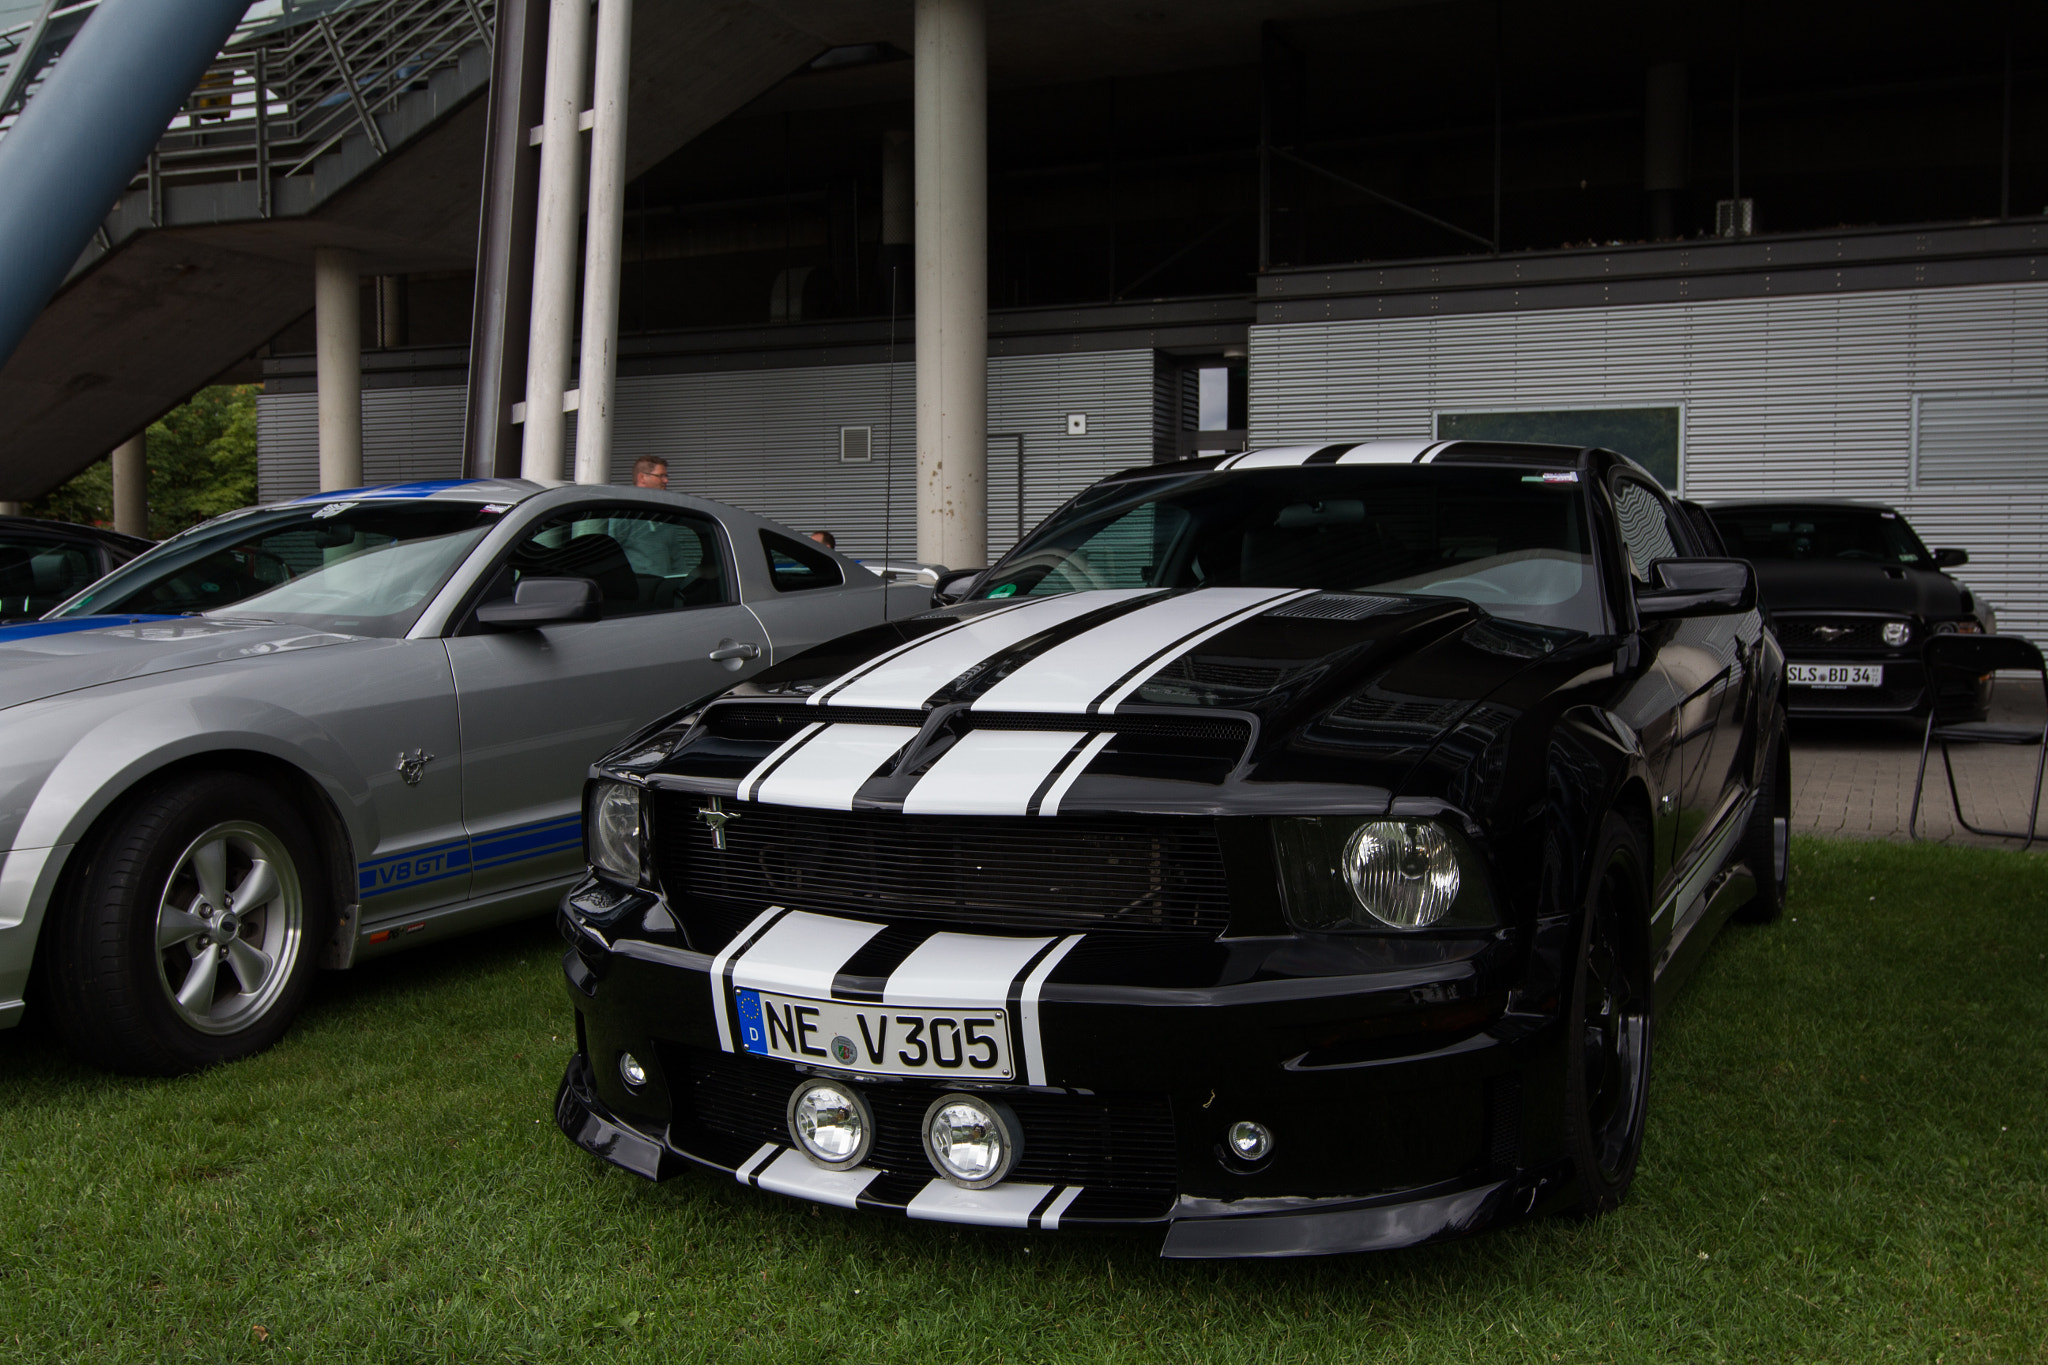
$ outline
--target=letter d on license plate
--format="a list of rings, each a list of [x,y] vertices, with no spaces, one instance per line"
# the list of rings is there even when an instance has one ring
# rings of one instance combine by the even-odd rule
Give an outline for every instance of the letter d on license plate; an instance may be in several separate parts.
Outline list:
[[[1007,1015],[1004,1009],[911,1009],[784,996],[751,989],[734,991],[743,1048],[756,1055],[882,1074],[1012,1079],[1014,1071]]]

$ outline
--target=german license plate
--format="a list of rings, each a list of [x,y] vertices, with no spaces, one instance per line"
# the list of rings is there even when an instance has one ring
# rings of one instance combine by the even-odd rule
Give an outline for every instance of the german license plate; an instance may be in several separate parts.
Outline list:
[[[1860,687],[1876,687],[1882,685],[1883,665],[1831,665],[1795,663],[1788,665],[1788,681],[1793,684],[1829,688]]]
[[[786,1060],[884,1074],[1011,1080],[1014,1072],[1006,1010],[999,1009],[923,1010],[784,996],[752,989],[735,990],[743,1045],[751,1053]]]

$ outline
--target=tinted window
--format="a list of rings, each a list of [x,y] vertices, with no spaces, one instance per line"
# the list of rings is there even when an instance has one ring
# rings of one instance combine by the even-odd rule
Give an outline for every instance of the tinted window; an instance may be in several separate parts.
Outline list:
[[[463,502],[366,498],[263,509],[208,523],[167,542],[110,574],[96,590],[65,604],[62,614],[133,613],[172,614],[219,612],[225,615],[283,621],[350,635],[403,636],[462,559],[493,526],[504,507]]]
[[[1591,632],[1604,628],[1578,483],[1558,475],[1471,466],[1316,467],[1186,475],[1099,485],[1077,499],[995,566],[978,595],[997,598],[1103,588],[1217,585],[1362,589],[1465,598],[1500,616]]]
[[[1613,499],[1621,536],[1630,559],[1630,571],[1638,582],[1649,583],[1652,563],[1661,559],[1681,557],[1680,539],[1668,522],[1665,503],[1645,485],[1631,479],[1616,479],[1613,490]]]
[[[39,616],[100,577],[97,557],[89,547],[76,544],[53,543],[31,537],[0,535],[0,617]]]
[[[761,535],[772,584],[777,591],[798,591],[840,585],[844,580],[838,561],[815,544],[805,544],[771,532],[763,531]]]
[[[1931,567],[1932,557],[1904,519],[1894,512],[1871,507],[1792,506],[1713,509],[1712,514],[1731,555],[1752,560],[1876,562]]]

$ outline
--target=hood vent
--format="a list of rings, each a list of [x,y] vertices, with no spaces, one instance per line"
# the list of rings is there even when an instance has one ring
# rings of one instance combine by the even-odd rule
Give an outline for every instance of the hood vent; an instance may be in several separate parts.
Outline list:
[[[1341,621],[1361,620],[1404,605],[1407,598],[1351,593],[1326,592],[1290,603],[1263,614],[1275,618],[1300,618]]]

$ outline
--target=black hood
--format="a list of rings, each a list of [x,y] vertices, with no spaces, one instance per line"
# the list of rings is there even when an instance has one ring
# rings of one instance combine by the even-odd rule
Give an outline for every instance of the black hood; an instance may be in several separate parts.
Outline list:
[[[1478,703],[1576,635],[1496,619],[1461,599],[1307,591],[1209,589],[1183,593],[1080,593],[1022,603],[979,602],[853,635],[776,667],[730,693],[652,771],[698,789],[753,795],[746,781],[778,746],[813,724],[904,726],[907,748],[861,787],[854,806],[917,808],[908,793],[961,736],[972,730],[1108,735],[1065,796],[1065,809],[1248,810],[1375,804],[1400,791],[1401,779]],[[986,622],[976,644],[962,623]]]
[[[1954,618],[1972,614],[1976,604],[1967,587],[1938,570],[1875,563],[1833,560],[1810,561],[1764,560],[1755,562],[1761,596],[1774,614],[1834,611],[1888,613],[1931,619]]]

